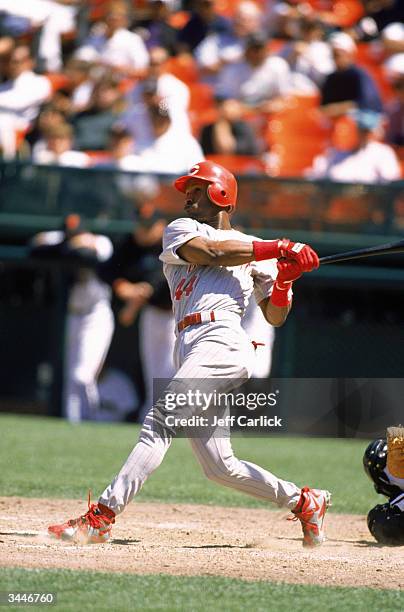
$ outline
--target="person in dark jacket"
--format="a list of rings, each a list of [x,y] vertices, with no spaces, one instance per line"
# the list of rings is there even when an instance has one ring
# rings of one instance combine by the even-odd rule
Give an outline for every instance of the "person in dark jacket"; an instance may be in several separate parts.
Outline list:
[[[382,101],[376,83],[368,72],[354,63],[354,59],[356,51],[356,46],[352,38],[343,31],[332,35],[329,40],[332,49],[336,70],[327,76],[321,88],[321,108],[326,115],[333,118],[343,115],[356,108],[373,111],[380,114],[383,110]]]
[[[259,144],[252,128],[242,117],[242,105],[237,99],[222,99],[218,98],[218,109],[219,115],[217,120],[203,128],[200,139],[202,148],[205,155],[218,154],[257,155],[259,152]]]
[[[139,334],[140,350],[145,388],[145,400],[138,414],[138,420],[142,422],[153,403],[153,392],[158,393],[159,385],[158,380],[169,379],[174,375],[173,355],[175,336],[170,292],[158,258],[162,248],[162,237],[166,222],[160,213],[150,203],[144,203],[139,210],[139,218],[132,233],[124,237],[121,243],[117,245],[110,260],[103,265],[100,273],[103,279],[111,284],[117,297],[123,301],[124,305],[117,316],[123,326],[130,326],[139,314]],[[166,387],[162,381],[161,388]]]

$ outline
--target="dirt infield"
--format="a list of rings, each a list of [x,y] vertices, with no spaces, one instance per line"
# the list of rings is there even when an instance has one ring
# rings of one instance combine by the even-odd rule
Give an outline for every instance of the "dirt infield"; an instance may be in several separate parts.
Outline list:
[[[300,523],[286,521],[288,514],[283,511],[172,504],[144,503],[132,503],[113,529],[113,538],[107,544],[78,546],[53,540],[46,535],[46,526],[82,514],[86,509],[83,501],[12,498],[0,498],[0,567],[65,568],[141,574],[206,575],[217,575],[250,580],[266,580],[292,583],[400,589],[404,584],[404,561],[403,548],[380,547],[371,539],[363,516],[328,514],[327,519],[327,541],[319,549],[307,550],[302,548]]]

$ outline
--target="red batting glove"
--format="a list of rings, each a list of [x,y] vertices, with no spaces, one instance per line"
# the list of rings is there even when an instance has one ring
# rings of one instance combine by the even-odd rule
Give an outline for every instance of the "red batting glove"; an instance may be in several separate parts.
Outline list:
[[[302,268],[298,262],[293,260],[288,260],[286,261],[281,261],[277,263],[278,273],[271,296],[271,303],[278,307],[288,307],[291,303],[293,294],[292,289],[293,281],[297,280],[303,273]]]
[[[277,279],[277,283],[290,283],[296,280],[301,277],[303,273],[303,269],[297,261],[291,260],[281,261],[277,263],[278,273]]]
[[[308,245],[301,243],[295,243],[284,237],[282,240],[268,241],[253,241],[253,249],[256,262],[257,261],[274,258],[278,259],[283,258],[292,259],[298,262],[301,267],[302,272],[308,272],[319,267],[319,259],[317,253]]]

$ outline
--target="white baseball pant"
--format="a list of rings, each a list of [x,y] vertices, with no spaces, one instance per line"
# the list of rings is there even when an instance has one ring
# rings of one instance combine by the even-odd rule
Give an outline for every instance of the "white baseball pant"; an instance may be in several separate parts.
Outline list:
[[[232,315],[231,320],[192,326],[184,330],[177,338],[175,349],[175,361],[179,368],[173,382],[174,386],[178,383],[179,388],[190,379],[214,380],[216,392],[229,391],[229,380],[249,377],[254,360],[254,350],[250,341],[241,328],[238,315]],[[298,502],[301,491],[295,484],[279,479],[268,471],[252,463],[238,459],[234,456],[228,431],[220,436],[207,434],[198,438],[190,438],[191,447],[205,474],[210,480],[253,496],[292,509]],[[98,500],[119,515],[139,491],[148,477],[161,463],[172,441],[172,433],[165,431],[160,433],[155,425],[156,417],[156,406],[154,406],[145,419],[138,442],[132,451],[118,474]],[[218,407],[209,407],[208,410],[217,413]]]
[[[139,322],[140,350],[145,388],[145,399],[143,404],[139,411],[139,420],[142,424],[153,404],[153,386],[157,384],[153,382],[159,379],[171,379],[175,373],[175,369],[173,359],[173,355],[175,340],[175,325],[172,310],[166,310],[151,305],[147,305],[142,309]],[[156,389],[155,393],[158,397],[164,389]]]
[[[102,367],[108,351],[114,330],[114,318],[109,303],[100,303],[90,313],[82,315],[70,314],[67,319],[65,395],[64,411],[67,419],[72,422],[76,422],[85,419],[95,418],[99,405],[99,396],[97,382],[97,377]]]

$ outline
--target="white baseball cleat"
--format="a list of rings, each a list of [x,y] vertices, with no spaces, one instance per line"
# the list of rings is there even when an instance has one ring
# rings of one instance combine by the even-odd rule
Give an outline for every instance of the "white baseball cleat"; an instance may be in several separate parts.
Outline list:
[[[301,496],[296,506],[292,511],[295,516],[293,520],[300,520],[303,532],[303,546],[308,547],[314,547],[322,544],[325,539],[323,528],[324,518],[326,512],[331,503],[331,493],[325,490],[313,489],[304,486],[301,491]]]

